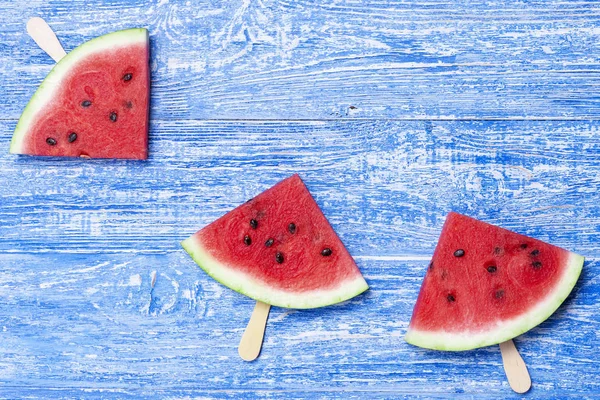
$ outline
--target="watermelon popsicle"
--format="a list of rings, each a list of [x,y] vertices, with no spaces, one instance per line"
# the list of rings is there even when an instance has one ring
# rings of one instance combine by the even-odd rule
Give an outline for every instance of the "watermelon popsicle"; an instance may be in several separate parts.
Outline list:
[[[552,315],[571,292],[581,272],[584,260],[582,256],[552,245],[451,211],[447,217],[432,259],[427,269],[405,339],[408,343],[429,349],[453,351],[468,350],[506,342],[538,325]]]
[[[148,62],[149,54],[149,39],[147,29],[128,29],[107,34],[88,41],[66,54],[51,28],[40,18],[32,18],[27,25],[28,33],[57,63],[31,98],[23,112],[15,129],[10,147],[10,153],[40,156],[50,156],[96,158],[146,159],[148,151],[148,121],[150,74]]]
[[[231,211],[183,241],[182,245],[198,265],[212,277],[226,286],[260,302],[252,315],[265,322],[270,308],[260,304],[299,309],[322,307],[345,301],[367,290],[368,286],[353,259],[330,225],[299,176],[293,175]],[[262,334],[259,329],[258,335],[251,335],[262,340]]]

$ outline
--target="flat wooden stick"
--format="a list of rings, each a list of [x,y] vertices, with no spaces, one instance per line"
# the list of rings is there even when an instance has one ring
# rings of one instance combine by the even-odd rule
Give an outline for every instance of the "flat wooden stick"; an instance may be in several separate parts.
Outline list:
[[[257,301],[249,322],[243,335],[238,348],[238,352],[241,358],[246,361],[252,361],[256,359],[260,353],[264,336],[267,320],[271,306],[263,302]]]
[[[510,385],[513,390],[518,393],[525,393],[531,388],[531,379],[526,366],[523,360],[515,346],[513,340],[509,340],[500,344],[500,348],[504,366],[504,369]]]
[[[60,43],[54,32],[46,22],[42,18],[34,17],[27,22],[27,31],[28,33],[38,45],[44,51],[57,62],[61,60],[67,54]]]

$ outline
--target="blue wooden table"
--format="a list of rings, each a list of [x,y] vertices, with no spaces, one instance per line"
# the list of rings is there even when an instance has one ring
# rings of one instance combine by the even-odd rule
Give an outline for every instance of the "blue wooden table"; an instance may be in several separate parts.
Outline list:
[[[551,319],[515,340],[534,380],[529,398],[599,397],[600,391],[600,140],[600,10],[594,1],[479,1],[447,2],[378,0],[361,2],[161,0],[157,1],[31,0],[0,2],[0,368],[0,398],[414,398],[515,398],[506,381],[498,346],[460,353],[435,352],[412,347],[402,340],[428,262],[447,212],[455,210],[570,249],[587,257],[583,273],[571,297]],[[372,289],[345,304],[313,310],[272,309],[261,357],[251,364],[240,361],[236,349],[255,302],[220,285],[203,273],[178,245],[181,240],[240,203],[295,172],[300,174],[363,272]],[[25,33],[25,21],[32,16],[43,16],[56,31],[67,51],[91,38],[120,28],[148,27],[151,37],[152,92],[150,158],[147,162],[38,159],[8,155],[11,133],[25,104],[54,63]]]

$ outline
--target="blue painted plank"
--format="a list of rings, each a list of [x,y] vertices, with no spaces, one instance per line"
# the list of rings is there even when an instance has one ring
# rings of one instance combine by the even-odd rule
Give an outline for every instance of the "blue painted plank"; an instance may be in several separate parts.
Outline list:
[[[0,4],[0,56],[1,96],[4,100],[3,118],[17,118],[29,98],[53,64],[25,33],[24,24],[16,15],[45,17],[58,32],[66,48],[70,49],[93,37],[121,28],[144,25],[150,29],[152,44],[153,118],[163,120],[198,119],[319,119],[358,118],[442,119],[505,118],[583,119],[598,118],[598,82],[600,67],[596,55],[600,52],[600,16],[594,1],[561,2],[531,1],[447,2],[443,3],[380,1],[332,4],[317,2],[249,2],[173,1],[150,4],[138,1],[93,1],[36,0],[21,3],[7,2]]]
[[[194,390],[214,392],[234,390],[295,392],[308,387],[324,396],[336,391],[381,393],[464,394],[475,396],[494,393],[510,397],[497,346],[463,353],[435,352],[412,347],[402,340],[427,262],[423,260],[357,258],[358,264],[371,286],[367,293],[341,305],[312,310],[293,311],[275,308],[270,316],[263,353],[255,363],[243,363],[237,355],[237,344],[253,306],[253,301],[221,286],[203,273],[183,252],[156,255],[133,254],[102,254],[0,255],[2,270],[2,309],[11,311],[0,314],[3,339],[0,356],[2,386],[74,389],[147,390],[152,387],[164,391]],[[599,262],[587,262],[583,278],[576,288],[575,293],[556,314],[544,323],[516,340],[534,381],[534,393],[542,397],[563,397],[580,393],[594,394],[600,389],[600,383],[596,380],[600,318],[596,310],[600,295],[599,281],[593,277]]]
[[[463,212],[554,243],[591,257],[599,257],[600,210],[595,193],[600,192],[599,122],[489,122],[355,121],[301,122],[279,121],[181,121],[152,123],[151,131],[151,153],[149,162],[37,159],[0,153],[0,167],[4,184],[0,186],[0,212],[5,222],[0,225],[0,251],[44,251],[95,251],[99,246],[105,251],[179,251],[178,241],[292,173],[299,172],[331,221],[354,255],[431,255],[444,217],[449,210]],[[7,148],[13,123],[1,123],[0,147]]]

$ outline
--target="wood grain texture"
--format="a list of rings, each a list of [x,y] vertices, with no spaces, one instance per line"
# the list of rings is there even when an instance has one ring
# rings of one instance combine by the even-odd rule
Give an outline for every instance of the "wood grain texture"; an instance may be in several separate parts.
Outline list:
[[[1,314],[4,344],[0,347],[3,387],[15,388],[93,389],[130,390],[155,388],[160,391],[193,391],[217,394],[222,391],[258,390],[290,392],[308,390],[323,397],[337,392],[410,393],[480,396],[487,394],[510,398],[498,346],[465,353],[443,353],[414,348],[402,340],[426,264],[422,261],[356,259],[372,288],[369,292],[342,305],[307,311],[272,309],[261,357],[254,363],[243,363],[237,353],[237,345],[254,304],[252,300],[226,289],[201,273],[185,254],[175,252],[155,255],[101,254],[1,255],[3,308],[11,311]],[[589,271],[597,270],[599,264],[587,262],[583,278],[564,307],[546,322],[517,340],[535,385],[531,391],[539,396],[561,398],[583,392],[597,393],[598,323],[596,312],[600,292],[599,283]]]
[[[149,5],[144,1],[60,1],[35,0],[26,2],[3,2],[0,6],[3,34],[0,40],[0,76],[4,77],[0,95],[4,100],[4,118],[17,118],[26,102],[53,64],[24,32],[23,21],[12,16],[43,15],[57,32],[65,48],[69,50],[90,38],[116,29],[143,26],[150,30],[152,45],[153,117],[157,119],[328,119],[354,117],[465,119],[480,118],[586,119],[598,117],[598,84],[600,65],[596,56],[600,51],[600,14],[594,1],[543,1],[429,2],[401,3],[383,0],[324,4],[306,1],[159,1]]]
[[[0,125],[0,398],[280,398],[284,399],[445,398],[518,398],[507,385],[498,346],[462,353],[434,352],[412,347],[402,340],[428,262],[447,211],[456,210],[575,251],[587,257],[582,276],[570,298],[549,320],[515,340],[534,381],[530,398],[593,398],[600,393],[600,248],[600,160],[598,95],[600,15],[595,1],[396,2],[388,0],[358,2],[260,1],[51,1],[0,2],[0,96],[4,102]],[[220,285],[201,271],[179,246],[180,240],[281,179],[298,172],[365,274],[371,290],[349,302],[321,309],[300,311],[272,309],[261,356],[255,363],[242,362],[236,348],[255,302]],[[93,37],[122,27],[145,26],[151,30],[152,90],[150,158],[147,162],[44,159],[8,155],[8,145],[19,114],[53,63],[24,32],[27,18],[38,15],[49,21],[67,50]]]
[[[180,251],[179,242],[206,224],[296,171],[302,176],[322,209],[354,255],[401,255],[430,256],[447,211],[456,210],[557,244],[590,257],[600,257],[597,244],[600,240],[600,207],[594,194],[600,190],[598,122],[487,122],[325,121],[310,122],[268,121],[184,121],[152,123],[149,162],[45,159],[0,154],[0,166],[8,183],[0,186],[0,212],[5,222],[0,228],[0,250],[14,252],[97,251]],[[7,149],[13,124],[0,122],[5,133],[0,142]]]

